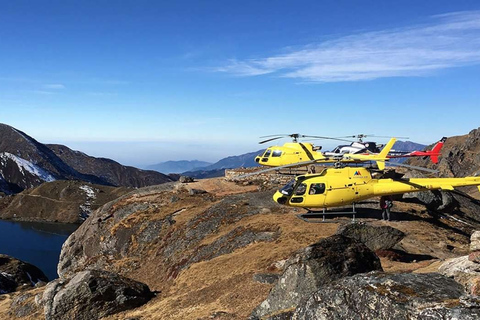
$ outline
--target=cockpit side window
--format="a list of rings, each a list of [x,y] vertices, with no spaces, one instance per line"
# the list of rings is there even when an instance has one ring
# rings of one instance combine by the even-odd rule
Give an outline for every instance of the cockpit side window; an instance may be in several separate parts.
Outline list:
[[[269,149],[267,149],[264,154],[263,157],[269,157],[271,153],[271,150]]]
[[[272,157],[280,157],[282,153],[282,151],[280,150],[274,150],[272,154]]]
[[[304,183],[302,183],[298,185],[294,192],[295,195],[297,196],[304,195],[306,191],[307,187],[308,186]]]
[[[323,183],[312,183],[310,186],[309,193],[310,195],[315,194],[323,194],[325,191],[325,184]]]

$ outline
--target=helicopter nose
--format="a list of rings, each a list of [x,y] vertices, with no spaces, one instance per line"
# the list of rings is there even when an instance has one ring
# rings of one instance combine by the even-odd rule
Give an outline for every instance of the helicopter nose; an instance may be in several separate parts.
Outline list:
[[[281,192],[277,191],[273,196],[273,200],[278,203],[282,205],[285,205],[287,203],[288,199],[288,198],[284,196]]]

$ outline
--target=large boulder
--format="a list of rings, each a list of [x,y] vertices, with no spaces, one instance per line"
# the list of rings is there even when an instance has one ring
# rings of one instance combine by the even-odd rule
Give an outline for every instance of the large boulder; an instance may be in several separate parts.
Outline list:
[[[337,230],[337,234],[338,234],[355,239],[363,243],[373,251],[390,249],[405,237],[405,234],[399,230],[389,226],[374,226],[362,223],[350,223],[352,224],[347,224],[341,227]]]
[[[397,274],[371,273],[369,274],[361,274],[338,280],[316,292],[295,310],[292,319],[385,319],[454,319],[471,320],[480,318],[480,301],[468,299],[462,286],[453,280],[436,273],[424,274],[415,274],[409,273]]]
[[[362,243],[350,238],[340,235],[335,235],[330,237],[323,239],[299,252],[287,261],[283,273],[272,289],[267,299],[254,310],[251,316],[252,319],[265,318],[283,313],[288,313],[296,307],[301,300],[309,296],[327,284],[333,281],[343,277],[375,270],[382,270],[378,256]]]
[[[480,251],[480,231],[474,231],[471,236],[470,239],[470,250],[471,252]]]
[[[449,193],[444,191],[434,190],[429,191],[413,192],[403,194],[402,198],[407,202],[411,202],[420,203],[425,205],[427,209],[434,211],[445,212],[453,212],[459,205],[455,198]]]
[[[460,256],[462,257],[453,258],[446,260],[439,268],[439,272],[445,276],[453,278],[458,282],[464,285],[466,289],[470,291],[473,284],[472,283],[473,280],[480,277],[480,264],[469,260],[469,256]]]
[[[44,291],[43,298],[45,316],[46,320],[60,320],[65,319],[88,320],[97,319],[126,310],[138,307],[149,301],[154,295],[150,290],[147,285],[121,276],[117,274],[105,271],[95,270],[89,270],[80,272],[67,279],[58,279],[49,283]]]
[[[12,292],[20,288],[30,288],[41,283],[48,282],[48,279],[42,271],[35,266],[4,254],[0,254],[0,294]]]

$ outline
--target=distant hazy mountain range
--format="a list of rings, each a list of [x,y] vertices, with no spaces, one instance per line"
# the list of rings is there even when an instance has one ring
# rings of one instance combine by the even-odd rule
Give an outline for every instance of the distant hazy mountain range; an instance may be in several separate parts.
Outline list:
[[[186,160],[179,161],[169,161],[160,163],[153,165],[147,167],[147,169],[157,171],[166,174],[176,173],[180,173],[188,171],[192,171],[198,168],[206,167],[212,165],[212,163],[203,161],[195,160],[190,161]]]
[[[235,156],[231,156],[224,158],[213,164],[196,160],[190,161],[183,160],[181,161],[169,161],[147,167],[147,168],[165,173],[179,173],[197,178],[206,178],[222,176],[224,175],[224,170],[226,169],[242,167],[252,167],[259,166],[255,161],[256,156],[264,151],[263,149],[258,151]]]
[[[420,144],[414,142],[406,141],[396,141],[392,148],[392,151],[404,151],[409,152],[417,150],[420,151],[424,150],[426,147],[426,145]],[[433,144],[437,141],[435,141],[431,143]]]
[[[255,161],[255,157],[259,154],[263,152],[263,149],[258,151],[235,156],[231,156],[224,158],[213,164],[193,171],[189,171],[182,173],[185,175],[197,178],[207,178],[214,177],[223,176],[225,169],[237,168],[242,167],[251,167],[260,166]]]
[[[80,152],[72,150],[65,146],[59,145],[47,145],[40,143],[25,133],[5,124],[0,124],[0,192],[8,194],[18,193],[25,189],[35,187],[43,183],[58,180],[78,180],[103,185],[133,187],[140,187],[172,181],[170,177],[155,171],[142,170],[132,167],[124,166],[110,159],[92,157]]]

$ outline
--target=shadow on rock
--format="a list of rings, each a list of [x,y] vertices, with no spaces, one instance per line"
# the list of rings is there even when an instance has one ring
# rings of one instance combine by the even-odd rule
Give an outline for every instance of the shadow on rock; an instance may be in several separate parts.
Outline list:
[[[273,315],[278,318],[282,312],[287,319],[289,314],[296,307],[301,300],[322,288],[326,284],[343,277],[375,270],[382,270],[379,258],[364,244],[353,239],[340,235],[336,235],[323,239],[299,252],[286,262],[283,274],[279,278],[266,300],[253,311],[250,319],[263,319]]]

